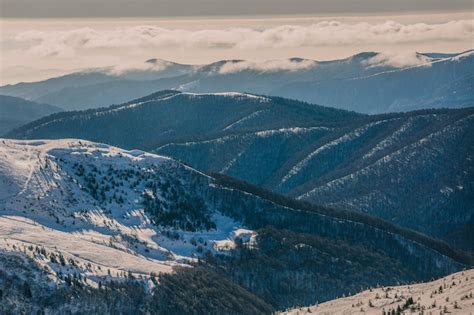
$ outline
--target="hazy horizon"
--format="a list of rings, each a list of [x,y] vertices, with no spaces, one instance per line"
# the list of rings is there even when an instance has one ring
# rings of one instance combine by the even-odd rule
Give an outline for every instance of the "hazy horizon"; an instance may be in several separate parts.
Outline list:
[[[203,16],[208,11],[185,17],[172,16],[173,10],[164,14],[140,18],[131,15],[127,17],[110,16],[106,18],[92,15],[87,18],[60,16],[61,6],[54,8],[56,18],[27,18],[8,13],[13,2],[2,0],[2,18],[0,22],[0,85],[40,80],[85,69],[109,67],[130,68],[141,68],[147,59],[156,58],[184,64],[205,64],[226,59],[241,59],[258,62],[296,57],[322,61],[340,59],[365,51],[375,51],[397,56],[396,58],[412,58],[415,52],[459,53],[474,48],[474,24],[473,11],[466,9],[466,1],[453,2],[451,6],[442,10],[436,5],[428,6],[427,1],[418,1],[419,7],[398,11],[387,5],[380,5],[370,9],[367,1],[358,1],[368,6],[366,11],[344,9],[337,6],[337,0],[332,7],[327,1],[317,2],[328,5],[315,15],[310,10],[304,15],[292,13],[282,14],[269,9],[267,14],[259,15],[258,9],[253,16],[244,12],[222,11],[231,15]],[[383,9],[392,13],[381,13]],[[14,3],[28,3],[22,0]]]

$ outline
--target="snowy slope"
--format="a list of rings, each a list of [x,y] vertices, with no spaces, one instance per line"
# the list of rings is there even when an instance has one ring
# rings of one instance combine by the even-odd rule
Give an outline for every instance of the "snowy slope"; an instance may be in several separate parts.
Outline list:
[[[346,314],[368,314],[380,315],[390,311],[397,310],[399,305],[404,314],[474,314],[474,268],[470,270],[459,272],[431,282],[400,286],[375,288],[364,291],[355,295],[334,300],[317,305],[306,307],[296,308],[281,314],[323,314],[327,315]]]
[[[368,216],[342,210],[310,205],[270,194],[232,179],[206,175],[169,158],[136,150],[129,151],[102,144],[70,139],[25,141],[0,139],[0,259],[25,254],[42,269],[51,281],[48,285],[61,288],[73,281],[94,287],[138,278],[148,291],[158,284],[156,276],[174,271],[176,266],[189,266],[198,259],[210,270],[220,270],[222,279],[227,278],[280,309],[330,299],[358,288],[381,283],[387,284],[402,283],[442,276],[460,270],[473,262],[471,258],[437,241]],[[14,273],[16,265],[5,269],[7,273]],[[303,280],[308,276],[315,280],[309,284]],[[274,283],[289,283],[284,289]]]
[[[242,234],[240,225],[231,219],[213,211],[209,215],[216,226],[212,229],[195,231],[175,229],[171,226],[156,227],[144,212],[142,204],[145,179],[137,177],[143,174],[152,174],[164,179],[168,176],[174,177],[182,174],[180,181],[197,177],[205,181],[205,176],[170,159],[137,151],[126,151],[104,145],[75,140],[43,141],[22,141],[0,140],[0,249],[11,251],[24,251],[42,265],[47,265],[56,272],[64,272],[64,268],[70,268],[92,279],[99,277],[120,277],[129,271],[141,275],[171,271],[172,266],[184,264],[193,259],[197,253],[206,250],[213,251]],[[95,193],[94,186],[100,181],[106,183],[106,191],[97,188],[100,193]],[[51,256],[62,257],[66,260],[66,267],[54,262]],[[97,181],[91,179],[93,174],[97,174]],[[45,251],[36,251],[36,246]]]

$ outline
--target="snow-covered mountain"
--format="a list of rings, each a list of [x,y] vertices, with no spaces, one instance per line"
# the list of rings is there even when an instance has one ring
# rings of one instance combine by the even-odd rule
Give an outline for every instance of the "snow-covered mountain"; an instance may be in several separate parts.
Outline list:
[[[447,313],[452,314],[470,314],[474,313],[474,269],[465,270],[434,281],[400,286],[376,287],[351,296],[337,299],[320,304],[307,307],[301,307],[290,310],[280,314],[291,314],[295,315],[314,314],[325,314],[329,315],[344,314],[371,314],[375,315],[386,314],[443,314]]]
[[[142,274],[169,272],[172,266],[190,261],[200,251],[217,249],[219,244],[251,231],[240,230],[241,226],[230,218],[211,211],[205,212],[192,204],[179,204],[193,185],[208,184],[208,177],[165,157],[148,154],[140,151],[125,151],[104,145],[72,140],[16,142],[2,139],[0,150],[1,189],[0,196],[2,215],[0,219],[2,248],[27,247],[31,244],[41,245],[58,254],[64,253],[69,258],[78,258],[80,265],[94,264],[92,276],[107,276],[107,268],[113,273],[131,271]],[[163,228],[157,231],[153,222],[158,219],[144,212],[144,200],[157,202],[165,212],[182,211],[169,219],[160,217]],[[168,193],[164,191],[156,192],[156,186],[161,184],[173,187]],[[179,227],[185,232],[170,237],[165,233],[177,233],[166,228]],[[203,233],[196,230],[212,230],[212,232]],[[88,274],[88,268],[84,267],[83,273]]]
[[[472,264],[472,258],[438,241],[369,216],[341,210],[311,205],[277,195],[229,178],[209,176],[168,158],[135,150],[128,151],[106,145],[80,140],[39,140],[23,141],[0,139],[0,261],[5,267],[0,275],[0,284],[13,283],[28,299],[50,294],[69,307],[62,292],[68,297],[69,288],[97,288],[114,285],[132,279],[153,294],[153,298],[170,300],[167,289],[153,290],[157,286],[169,285],[185,292],[179,302],[187,306],[195,286],[183,287],[183,281],[208,281],[212,283],[226,283],[227,289],[237,292],[236,298],[255,302],[259,314],[270,305],[277,309],[294,305],[310,304],[346,293],[362,286],[419,280],[441,276]],[[48,290],[37,287],[26,289],[22,279],[13,271],[23,265],[22,270],[31,270],[26,279],[37,278]],[[194,277],[175,271],[178,266],[196,266]],[[16,303],[16,291],[6,291],[10,303]],[[211,304],[219,306],[221,301],[217,295]],[[286,283],[284,287],[274,286],[275,282]],[[233,306],[222,306],[221,313]]]
[[[18,84],[0,87],[0,94],[11,95],[54,105],[70,110],[93,108],[114,104],[119,104],[163,89],[174,89],[197,93],[236,91],[292,98],[322,105],[365,113],[380,113],[404,111],[427,108],[451,108],[473,106],[474,55],[472,51],[458,54],[416,54],[399,56],[395,54],[386,54],[370,52],[358,54],[346,59],[323,62],[298,58],[253,62],[242,60],[224,60],[210,64],[197,66],[183,65],[156,59],[150,59],[135,70],[115,68],[89,70],[39,82]]]
[[[21,139],[62,138],[81,138],[127,148],[138,148],[176,158],[206,172],[219,172],[299,199],[368,213],[447,241],[464,249],[474,250],[471,233],[474,213],[472,177],[474,169],[473,160],[474,144],[471,135],[474,131],[473,108],[450,110],[429,110],[395,114],[369,116],[280,98],[238,93],[209,93],[201,94],[172,91],[163,91],[125,104],[89,111],[57,114],[24,126],[8,136]]]

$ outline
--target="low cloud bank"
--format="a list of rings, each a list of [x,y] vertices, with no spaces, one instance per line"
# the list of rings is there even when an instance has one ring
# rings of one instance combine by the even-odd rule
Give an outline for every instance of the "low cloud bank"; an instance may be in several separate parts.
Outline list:
[[[310,60],[296,60],[284,59],[282,60],[272,60],[261,62],[242,61],[238,62],[228,62],[221,66],[219,70],[219,74],[226,74],[238,72],[247,70],[251,70],[261,72],[291,71],[306,70],[314,67],[318,64],[314,61]]]
[[[365,62],[369,66],[387,66],[397,68],[402,68],[418,66],[431,66],[432,59],[424,55],[414,52],[406,52],[402,53],[379,53]]]
[[[104,70],[111,75],[122,75],[132,71],[148,71],[159,72],[165,70],[174,65],[174,63],[164,60],[156,60],[152,62],[143,62],[139,61],[131,62],[125,62],[115,65],[109,67]]]
[[[265,48],[277,49],[282,48],[358,45],[392,45],[428,42],[471,41],[474,35],[474,20],[457,20],[438,24],[417,23],[413,24],[402,24],[397,22],[389,21],[377,24],[361,23],[351,24],[334,21],[327,21],[309,25],[285,25],[263,29],[239,28],[195,30],[168,29],[150,25],[138,26],[108,30],[99,30],[91,28],[83,28],[65,31],[40,31],[34,30],[21,32],[8,39],[26,46],[28,52],[37,56],[47,57],[54,56],[71,56],[77,53],[107,49],[128,49],[132,50],[156,48],[209,49],[222,49],[255,50]]]

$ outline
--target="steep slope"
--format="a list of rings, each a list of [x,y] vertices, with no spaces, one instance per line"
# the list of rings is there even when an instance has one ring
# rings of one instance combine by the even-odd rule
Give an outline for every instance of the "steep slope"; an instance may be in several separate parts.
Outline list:
[[[360,314],[392,314],[393,311],[406,314],[446,313],[455,314],[472,314],[474,311],[474,269],[456,273],[432,282],[412,284],[403,286],[383,287],[373,288],[349,297],[345,297],[309,307],[300,307],[281,314]]]
[[[57,112],[62,111],[62,109],[52,105],[35,103],[20,98],[0,95],[0,136],[20,126],[40,118]]]
[[[81,140],[35,141],[0,140],[0,248],[8,252],[21,252],[40,266],[59,285],[72,282],[94,287],[113,281],[122,281],[127,278],[142,279],[146,288],[153,288],[153,277],[162,273],[171,273],[173,267],[193,264],[199,256],[203,266],[214,274],[232,281],[248,290],[276,308],[312,303],[334,297],[360,286],[420,280],[447,274],[473,263],[472,257],[453,249],[441,242],[366,215],[311,205],[258,190],[254,187],[231,179],[207,176],[168,158],[137,151],[129,151]],[[299,281],[304,275],[311,276],[314,282]],[[274,283],[287,283],[283,288]]]
[[[124,147],[151,150],[181,160],[202,171],[223,173],[299,199],[350,209],[378,216],[396,223],[448,241],[452,244],[465,249],[474,250],[472,229],[474,209],[472,196],[474,188],[472,184],[474,144],[472,138],[474,108],[452,110],[428,110],[388,115],[368,116],[279,98],[236,93],[196,94],[173,91],[164,91],[121,105],[83,112],[61,113],[29,124],[8,136],[18,138],[82,138]]]
[[[426,115],[416,115],[406,119],[395,131],[381,139],[370,150],[366,149],[355,153],[358,158],[355,162],[339,166],[337,170],[322,180],[314,178],[294,189],[292,193],[302,199],[315,201],[370,213],[390,220],[404,226],[415,228],[432,235],[449,239],[460,246],[472,249],[473,234],[470,233],[461,238],[456,238],[453,234],[467,225],[472,227],[474,211],[472,179],[474,175],[474,165],[472,161],[474,152],[474,143],[471,135],[474,130],[474,116],[472,109],[461,115],[443,115],[433,113]],[[301,176],[308,164],[317,162],[318,157],[314,155],[296,165],[287,175]],[[413,136],[413,130],[419,129],[423,123],[428,125]],[[444,121],[441,125],[436,125],[440,118]]]
[[[352,127],[334,128],[329,131],[316,128],[289,129],[252,132],[209,138],[202,141],[185,141],[172,143],[159,147],[157,151],[187,162],[199,169],[219,172],[243,179],[279,192],[305,200],[365,212],[449,241],[463,248],[474,250],[472,228],[474,213],[472,177],[474,170],[473,158],[474,144],[471,135],[474,131],[474,109],[455,111],[429,111],[369,118],[361,123],[352,123]]]
[[[66,109],[74,110],[100,107],[114,103],[118,104],[163,89],[174,89],[197,93],[224,92],[229,91],[248,92],[263,95],[274,95],[364,113],[381,113],[429,108],[460,107],[472,106],[474,102],[473,94],[474,56],[472,51],[459,54],[418,54],[411,56],[400,57],[371,52],[361,53],[345,59],[321,62],[298,58],[260,62],[252,62],[244,60],[224,60],[206,65],[197,66],[183,65],[152,59],[147,62],[148,66],[141,70],[116,72],[110,69],[97,69],[39,82],[0,87],[0,93],[9,95],[22,97],[59,106]],[[406,59],[411,62],[399,62]]]
[[[44,313],[57,315],[75,313],[100,314],[168,314],[172,313],[187,314],[207,313],[220,314],[273,314],[273,308],[249,292],[228,280],[201,268],[178,268],[174,274],[161,274],[159,284],[154,275],[150,278],[154,286],[151,290],[143,284],[144,280],[128,276],[117,281],[109,280],[100,284],[98,288],[93,286],[77,273],[61,275],[64,280],[58,283],[52,279],[48,269],[41,269],[39,265],[25,254],[18,252],[0,251],[0,289],[2,293],[0,307],[0,313],[5,314],[27,314]]]

